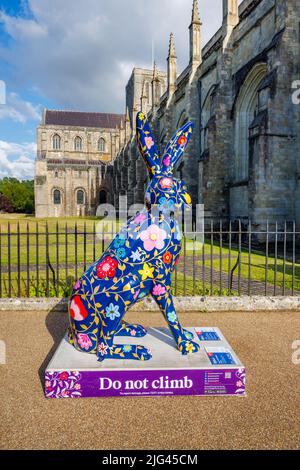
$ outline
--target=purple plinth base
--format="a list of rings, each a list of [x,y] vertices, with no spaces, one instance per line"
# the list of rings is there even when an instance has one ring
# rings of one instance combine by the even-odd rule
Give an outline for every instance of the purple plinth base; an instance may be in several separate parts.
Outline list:
[[[78,352],[64,338],[48,367],[45,373],[45,394],[47,398],[114,397],[124,397],[133,396],[137,397],[190,395],[199,396],[245,396],[245,385],[246,375],[245,368],[223,336],[219,329],[207,328],[188,328],[194,335],[194,340],[200,343],[201,349],[199,353],[186,356],[182,356],[176,349],[167,329],[150,329],[146,337],[138,340],[138,344],[142,344],[152,349],[153,358],[148,362],[110,360],[106,360],[102,363],[97,362],[96,356]],[[125,338],[121,341],[119,337],[117,343],[134,344],[137,340]]]

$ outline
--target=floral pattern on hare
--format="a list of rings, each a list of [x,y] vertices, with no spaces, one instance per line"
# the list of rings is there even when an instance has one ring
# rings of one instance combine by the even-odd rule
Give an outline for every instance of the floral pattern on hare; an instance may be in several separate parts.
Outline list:
[[[192,341],[193,335],[182,328],[175,309],[171,292],[172,274],[179,260],[182,235],[174,214],[183,210],[184,206],[192,203],[184,182],[173,176],[173,171],[182,156],[192,134],[193,124],[189,122],[176,132],[167,146],[161,159],[157,151],[153,135],[146,117],[142,112],[137,114],[137,133],[138,145],[148,170],[150,182],[146,192],[145,208],[128,221],[103,254],[83,275],[76,283],[69,304],[69,316],[70,320],[69,341],[77,350],[96,354],[100,362],[106,359],[129,359],[145,361],[151,359],[151,351],[142,346],[117,344],[117,338],[121,336],[142,337],[148,333],[142,325],[130,325],[124,321],[125,314],[132,305],[149,295],[153,297],[163,314],[181,354],[190,354],[199,351],[199,345]]]

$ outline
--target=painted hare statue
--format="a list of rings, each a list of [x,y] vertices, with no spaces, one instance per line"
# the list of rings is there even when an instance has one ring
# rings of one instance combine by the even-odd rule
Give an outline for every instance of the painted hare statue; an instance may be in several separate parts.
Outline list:
[[[69,331],[69,342],[77,349],[84,352],[97,354],[98,360],[111,359],[122,359],[147,360],[151,359],[151,351],[142,346],[129,344],[116,344],[118,336],[142,337],[146,335],[146,330],[141,325],[130,325],[122,321],[125,313],[134,303],[151,294],[163,313],[180,352],[185,355],[199,351],[199,346],[192,341],[193,335],[181,327],[174,306],[171,291],[172,273],[179,260],[181,245],[181,232],[174,215],[174,210],[182,210],[185,204],[190,205],[191,200],[184,182],[173,177],[173,171],[181,158],[191,136],[193,128],[192,122],[185,124],[173,137],[167,146],[161,162],[148,121],[143,113],[137,113],[137,136],[140,151],[145,161],[151,180],[146,193],[145,207],[123,227],[101,258],[92,265],[75,284],[69,305],[70,326]]]

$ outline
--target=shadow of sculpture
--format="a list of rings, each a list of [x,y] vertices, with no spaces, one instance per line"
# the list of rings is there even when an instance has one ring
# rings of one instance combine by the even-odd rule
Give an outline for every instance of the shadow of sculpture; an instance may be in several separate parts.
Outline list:
[[[43,362],[39,368],[38,372],[42,387],[44,388],[44,373],[58,346],[64,337],[69,324],[68,318],[68,314],[67,309],[66,302],[63,298],[47,315],[45,322],[47,328],[52,337],[53,341],[53,345],[50,350],[47,354]]]
[[[163,328],[158,329],[154,328],[150,328],[147,330],[147,334],[156,338],[157,339],[170,346],[177,350],[177,346],[175,341],[170,331],[166,328],[162,329]]]

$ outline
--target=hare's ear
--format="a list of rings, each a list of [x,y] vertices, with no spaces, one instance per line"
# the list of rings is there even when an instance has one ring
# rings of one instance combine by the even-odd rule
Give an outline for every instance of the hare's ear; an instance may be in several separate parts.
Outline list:
[[[143,113],[139,112],[137,115],[136,123],[138,144],[140,152],[144,159],[150,176],[151,177],[155,174],[161,173],[160,160],[155,143],[155,142],[150,126],[146,117]]]
[[[162,162],[162,173],[169,175],[173,173],[174,169],[182,156],[184,151],[187,146],[192,134],[194,128],[194,124],[192,122],[188,122],[180,129],[176,132],[170,141],[167,145],[164,152]]]

